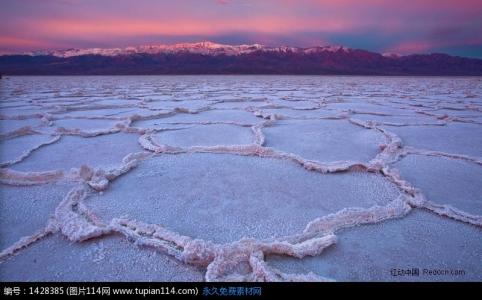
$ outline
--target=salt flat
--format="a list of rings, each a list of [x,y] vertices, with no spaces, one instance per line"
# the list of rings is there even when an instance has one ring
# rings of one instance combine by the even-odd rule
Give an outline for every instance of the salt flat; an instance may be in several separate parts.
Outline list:
[[[88,280],[105,281],[311,281],[481,281],[482,277],[482,78],[310,76],[136,76],[64,77],[10,77],[0,80],[0,280],[5,281],[30,280],[35,281]],[[393,269],[420,269],[420,276],[393,276]],[[450,272],[444,275],[423,275],[423,269]]]

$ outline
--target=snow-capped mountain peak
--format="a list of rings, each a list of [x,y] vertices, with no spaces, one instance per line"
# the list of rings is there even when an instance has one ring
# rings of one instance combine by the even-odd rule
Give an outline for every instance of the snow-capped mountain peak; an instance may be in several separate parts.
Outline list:
[[[163,54],[186,53],[191,53],[207,55],[226,55],[230,56],[237,55],[246,54],[258,51],[269,52],[292,53],[303,53],[308,54],[313,53],[326,52],[349,51],[350,49],[340,46],[322,46],[306,48],[282,46],[276,47],[271,47],[259,44],[249,44],[233,45],[221,44],[208,41],[193,43],[181,43],[170,45],[153,45],[133,46],[122,48],[97,48],[75,49],[36,51],[25,53],[26,55],[37,56],[47,55],[66,58],[69,57],[87,55],[115,56],[137,54]]]

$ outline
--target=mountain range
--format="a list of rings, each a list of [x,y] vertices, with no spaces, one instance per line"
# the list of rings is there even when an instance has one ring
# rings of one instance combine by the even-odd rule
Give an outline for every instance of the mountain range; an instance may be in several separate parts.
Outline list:
[[[440,53],[403,55],[393,54],[383,54],[337,46],[322,46],[305,48],[297,47],[269,47],[258,44],[246,45],[226,45],[208,42],[167,45],[143,46],[120,48],[99,48],[38,51],[0,56],[0,73],[10,75],[124,75],[185,74],[299,74],[322,75],[482,75],[482,59],[458,57]]]

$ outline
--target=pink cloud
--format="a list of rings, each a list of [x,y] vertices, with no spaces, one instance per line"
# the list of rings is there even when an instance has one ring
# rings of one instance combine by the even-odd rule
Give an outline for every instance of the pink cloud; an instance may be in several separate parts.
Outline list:
[[[408,42],[404,42],[393,46],[387,49],[386,50],[385,52],[404,54],[423,53],[428,51],[434,48],[435,45],[428,43],[430,42],[422,41],[410,41]]]
[[[179,19],[172,21],[144,21],[136,19],[74,20],[70,19],[40,20],[33,22],[23,22],[23,27],[31,29],[29,33],[38,36],[48,36],[65,37],[76,36],[80,38],[93,38],[101,36],[118,36],[151,35],[155,34],[162,35],[197,35],[201,34],[208,35],[220,34],[232,32],[279,33],[294,33],[305,30],[307,28],[321,28],[327,32],[342,32],[354,27],[356,25],[346,20],[341,20],[336,18],[317,20],[308,20],[301,22],[296,18],[259,17],[254,16],[247,19],[227,19],[215,20],[208,22],[202,20],[190,19]]]
[[[481,37],[471,38],[464,40],[455,41],[449,40],[438,40],[434,41],[426,40],[417,40],[405,41],[391,46],[387,48],[384,52],[404,54],[424,53],[433,52],[437,50],[435,49],[446,47],[453,47],[459,45],[468,46],[472,45],[473,46],[482,44],[482,35]]]
[[[58,43],[53,43],[48,41],[36,39],[23,38],[8,36],[0,36],[0,52],[5,53],[9,53],[13,51],[23,51],[31,49],[42,49],[60,47],[65,47],[65,45]]]

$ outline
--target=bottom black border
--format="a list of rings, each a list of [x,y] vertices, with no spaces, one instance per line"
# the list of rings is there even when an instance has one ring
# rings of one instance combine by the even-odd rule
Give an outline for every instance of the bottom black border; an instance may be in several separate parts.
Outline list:
[[[482,290],[482,282],[469,283],[339,283],[231,283],[226,282],[222,283],[198,282],[192,283],[182,282],[76,282],[1,282],[2,299],[17,299],[21,297],[62,298],[67,297],[73,299],[77,298],[81,299],[100,298],[107,299],[115,297],[125,297],[141,299],[166,298],[164,297],[181,298],[242,298],[265,299],[290,297],[314,298],[321,299],[331,293],[338,295],[355,293],[357,297],[365,293],[371,296],[377,295],[387,297],[397,297],[402,295],[413,296],[420,291],[440,294],[446,296],[452,295],[456,296]]]

